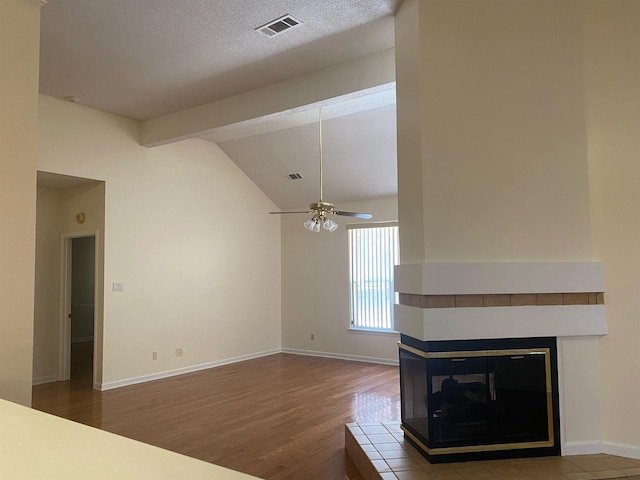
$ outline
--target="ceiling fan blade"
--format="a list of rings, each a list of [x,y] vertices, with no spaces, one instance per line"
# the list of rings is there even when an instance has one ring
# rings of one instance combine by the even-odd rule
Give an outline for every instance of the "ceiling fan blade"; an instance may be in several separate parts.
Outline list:
[[[314,213],[311,211],[281,211],[277,212],[268,212],[271,214],[307,214]]]
[[[363,219],[371,219],[372,215],[371,214],[342,211],[335,211],[331,213],[335,213],[336,215],[347,216]]]

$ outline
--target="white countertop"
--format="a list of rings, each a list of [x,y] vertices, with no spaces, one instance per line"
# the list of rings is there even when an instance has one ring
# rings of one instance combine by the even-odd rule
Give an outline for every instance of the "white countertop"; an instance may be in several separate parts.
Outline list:
[[[0,399],[0,480],[74,480],[133,479],[138,480],[151,479],[155,480],[198,479],[227,480],[257,480],[251,476],[165,450],[41,412]]]

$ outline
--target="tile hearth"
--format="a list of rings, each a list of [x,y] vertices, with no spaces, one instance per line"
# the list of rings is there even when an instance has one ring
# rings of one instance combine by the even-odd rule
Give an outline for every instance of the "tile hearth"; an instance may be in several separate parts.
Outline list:
[[[619,457],[605,454],[479,461],[443,464],[430,464],[415,448],[405,441],[399,423],[386,423],[350,423],[345,426],[345,448],[365,480],[491,480],[495,479],[508,480],[580,480],[626,478],[640,478],[640,460]]]

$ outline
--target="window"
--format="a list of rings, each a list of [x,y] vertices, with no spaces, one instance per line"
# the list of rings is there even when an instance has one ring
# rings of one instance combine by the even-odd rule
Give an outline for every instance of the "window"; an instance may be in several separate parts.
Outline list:
[[[350,316],[351,328],[381,331],[393,331],[393,306],[395,302],[395,295],[393,281],[393,275],[394,265],[399,264],[398,229],[397,222],[382,224],[359,224],[348,226],[349,233],[351,308]]]

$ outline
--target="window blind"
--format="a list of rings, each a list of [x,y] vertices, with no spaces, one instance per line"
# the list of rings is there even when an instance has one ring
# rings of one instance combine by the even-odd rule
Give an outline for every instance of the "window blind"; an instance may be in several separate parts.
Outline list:
[[[351,302],[351,327],[360,329],[393,331],[393,306],[395,302],[395,295],[393,283],[393,273],[394,265],[399,264],[398,231],[397,223],[372,226],[357,225],[349,229],[349,235]]]

